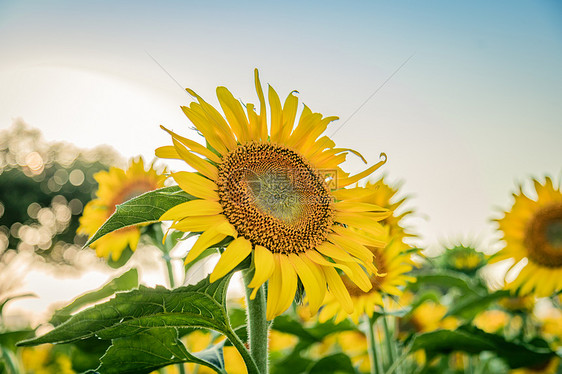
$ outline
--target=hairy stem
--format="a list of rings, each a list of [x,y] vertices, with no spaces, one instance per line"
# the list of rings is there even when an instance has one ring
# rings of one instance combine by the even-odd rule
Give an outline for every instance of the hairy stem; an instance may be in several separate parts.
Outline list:
[[[252,278],[253,272],[249,270],[244,272],[244,281],[246,293],[247,313],[248,322],[247,326],[250,352],[258,368],[260,374],[268,374],[268,337],[269,327],[266,318],[266,298],[263,284],[258,290],[254,299],[250,298],[251,291],[248,285]]]

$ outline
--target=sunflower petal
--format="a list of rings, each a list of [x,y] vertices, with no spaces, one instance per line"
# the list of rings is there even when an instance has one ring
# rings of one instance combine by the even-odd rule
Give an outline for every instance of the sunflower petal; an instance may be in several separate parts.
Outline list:
[[[254,275],[251,281],[248,285],[249,288],[254,288],[250,296],[250,299],[254,299],[259,288],[264,283],[271,277],[275,268],[275,262],[272,253],[266,248],[260,245],[256,245],[254,251]]]
[[[306,257],[291,253],[288,257],[304,287],[306,292],[312,314],[316,314],[324,299],[326,289],[325,280],[322,284],[322,279],[314,272],[318,271],[318,265],[307,263],[302,259]]]
[[[199,198],[218,202],[219,198],[217,191],[218,187],[214,182],[198,174],[190,172],[177,172],[171,174],[174,179],[182,189],[189,194]]]
[[[187,217],[178,221],[174,222],[170,228],[173,229],[185,232],[201,232],[217,226],[223,223],[228,223],[227,218],[222,214],[213,214],[215,215],[201,216],[195,216]]]
[[[187,217],[194,216],[206,216],[210,215],[219,214],[223,212],[222,206],[219,202],[211,201],[201,199],[197,199],[176,205],[167,211],[160,217],[160,221],[171,220],[180,220]]]
[[[297,275],[293,267],[289,261],[288,256],[280,255],[279,257],[279,261],[282,277],[282,281],[278,304],[276,310],[276,315],[279,315],[289,308],[292,303],[294,299],[297,286]]]
[[[335,269],[330,267],[324,267],[323,269],[330,292],[338,301],[344,310],[350,315],[353,311],[353,303],[349,294],[349,293],[339,275]]]
[[[242,237],[239,237],[231,242],[223,253],[210,276],[210,283],[214,282],[224,276],[233,269],[251,253],[252,245],[250,241]]]
[[[185,137],[179,135],[161,125],[160,127],[167,132],[173,137],[174,137],[186,147],[192,151],[201,155],[216,163],[221,163],[221,158],[214,153],[209,149],[198,143],[192,140]],[[172,156],[171,150],[165,150],[171,154]],[[167,157],[170,158],[177,158],[175,157]]]

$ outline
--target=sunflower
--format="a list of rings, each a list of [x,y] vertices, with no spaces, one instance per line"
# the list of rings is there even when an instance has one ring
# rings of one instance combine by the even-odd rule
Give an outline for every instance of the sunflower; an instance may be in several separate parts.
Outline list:
[[[381,222],[387,234],[378,238],[389,243],[385,248],[368,246],[369,250],[373,253],[375,265],[379,272],[371,275],[370,280],[372,287],[367,293],[344,276],[343,280],[353,300],[354,307],[351,317],[356,324],[363,313],[372,316],[376,305],[383,307],[383,295],[400,296],[403,288],[408,282],[414,282],[415,278],[405,274],[412,270],[414,264],[409,253],[410,247],[404,243],[403,238],[414,236],[407,233],[401,225],[403,218],[413,211],[409,211],[399,214],[395,212],[406,199],[405,197],[397,202],[391,202],[399,189],[391,187],[382,178],[374,183],[367,182],[366,190],[372,192],[361,199],[365,203],[372,203],[391,210],[392,214]],[[336,315],[335,323],[339,322],[346,318],[347,314],[332,297],[325,301],[325,306],[322,310],[319,317],[320,321],[324,321]]]
[[[164,186],[166,176],[154,169],[152,164],[146,171],[143,158],[139,157],[138,159],[133,159],[127,170],[112,167],[107,171],[99,171],[93,176],[99,185],[96,194],[96,198],[92,200],[85,206],[83,215],[80,219],[80,225],[77,232],[90,236],[94,234],[113,213],[117,205],[144,193]],[[138,227],[130,226],[113,232],[102,237],[90,246],[96,250],[97,257],[110,258],[115,262],[120,258],[123,251],[128,247],[134,251],[140,238],[140,231]]]
[[[346,310],[353,311],[352,301],[337,270],[343,271],[360,287],[366,291],[372,287],[367,274],[378,272],[373,265],[373,254],[366,246],[383,247],[385,243],[374,238],[383,228],[377,223],[389,215],[387,210],[373,204],[361,202],[356,199],[370,192],[364,188],[346,188],[372,173],[386,162],[386,155],[382,154],[383,160],[354,176],[344,172],[339,166],[349,153],[361,155],[350,149],[336,148],[330,137],[321,135],[336,117],[324,117],[305,106],[297,122],[298,98],[291,92],[282,106],[278,95],[270,85],[268,93],[269,113],[256,69],[255,84],[261,111],[255,112],[253,103],[243,105],[224,87],[217,87],[217,96],[224,115],[191,90],[186,89],[197,101],[181,109],[207,141],[207,147],[163,128],[171,135],[173,144],[156,149],[156,155],[165,158],[181,159],[197,171],[171,173],[174,179],[183,190],[197,198],[172,208],[162,215],[161,220],[172,220],[172,229],[188,232],[202,232],[185,259],[186,263],[193,261],[206,249],[224,240],[231,238],[210,276],[211,283],[222,277],[251,254],[254,275],[248,286],[253,290],[250,297],[254,298],[260,286],[268,280],[266,317],[271,320],[290,306],[300,285],[304,287],[312,310],[317,312],[327,291],[334,295]]]
[[[562,290],[562,194],[559,186],[555,187],[551,179],[547,176],[543,185],[535,179],[534,184],[537,196],[535,200],[525,196],[520,186],[518,194],[514,194],[515,201],[510,211],[506,212],[503,218],[497,220],[505,242],[506,246],[495,255],[493,261],[495,262],[506,259],[515,259],[514,266],[522,260],[527,258],[527,263],[520,272],[515,280],[505,286],[509,289],[518,290],[520,295],[526,295],[532,293],[538,297],[549,296],[556,292]]]
[[[380,179],[374,182],[368,181],[365,187],[374,192],[369,197],[369,202],[390,210],[393,213],[386,218],[380,223],[389,228],[389,233],[390,237],[403,241],[404,238],[413,237],[416,236],[408,232],[406,228],[402,226],[404,218],[413,213],[413,210],[407,210],[397,213],[401,208],[402,204],[407,200],[408,196],[402,197],[396,201],[396,196],[399,191],[400,185],[392,186],[385,182],[384,177],[381,177]]]
[[[369,317],[373,315],[376,306],[384,307],[383,297],[386,295],[393,297],[401,296],[403,287],[409,282],[415,282],[415,278],[406,274],[413,269],[413,263],[410,255],[403,252],[402,247],[403,243],[399,241],[392,241],[389,245],[383,248],[368,247],[373,252],[375,265],[379,273],[371,275],[370,280],[372,288],[366,292],[359,288],[346,277],[343,277],[344,283],[352,298],[354,307],[351,314],[341,308],[339,304],[332,298],[328,297],[319,315],[319,319],[322,323],[336,315],[335,323],[339,323],[350,314],[351,319],[357,324],[360,318],[365,312]]]

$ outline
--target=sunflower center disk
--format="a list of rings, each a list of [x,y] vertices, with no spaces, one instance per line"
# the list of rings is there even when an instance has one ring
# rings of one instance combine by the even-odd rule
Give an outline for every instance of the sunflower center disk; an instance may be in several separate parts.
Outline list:
[[[530,250],[529,257],[534,261],[548,267],[562,267],[562,204],[554,204],[543,208],[536,213],[529,224],[525,237],[525,243]]]
[[[255,245],[261,245],[276,253],[299,253],[313,248],[324,241],[333,223],[334,210],[330,193],[320,174],[295,152],[287,148],[269,143],[248,143],[240,146],[227,155],[219,168],[218,186],[220,199],[224,212],[230,223],[234,225],[239,234],[251,241]]]

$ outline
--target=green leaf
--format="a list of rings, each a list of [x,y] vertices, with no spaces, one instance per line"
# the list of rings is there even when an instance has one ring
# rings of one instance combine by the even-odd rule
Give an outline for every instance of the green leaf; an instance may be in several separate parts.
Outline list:
[[[338,353],[323,358],[318,361],[312,366],[308,372],[310,374],[321,374],[344,373],[355,374],[357,373],[353,366],[349,356],[343,353]]]
[[[428,285],[434,285],[446,289],[454,287],[467,294],[484,296],[482,290],[479,290],[471,278],[462,273],[448,270],[438,269],[440,270],[422,271],[411,274],[416,277],[417,281],[412,286],[416,287]]]
[[[71,314],[82,307],[89,305],[114,294],[119,291],[126,291],[138,287],[138,270],[133,268],[118,277],[113,279],[97,290],[89,292],[78,297],[70,304],[63,308],[56,311],[49,322],[55,326],[59,325],[70,318]]]
[[[467,296],[456,301],[450,308],[446,316],[458,316],[467,319],[472,319],[479,313],[487,308],[492,302],[509,296],[510,292],[506,290],[500,290],[482,297],[480,296]]]
[[[228,336],[232,332],[224,306],[225,302],[226,289],[231,276],[226,276],[211,284],[207,278],[197,284],[170,290],[163,287],[149,288],[142,286],[137,290],[119,293],[113,299],[80,312],[73,316],[68,320],[43,336],[18,343],[18,345],[27,346],[48,343],[62,343],[71,342],[95,336],[102,339],[114,339],[134,335],[146,330],[157,327],[193,327],[206,328],[220,332]]]
[[[34,330],[30,329],[25,329],[21,330],[11,331],[0,333],[0,346],[11,350],[15,350],[16,344],[20,340],[29,338],[34,335]]]
[[[474,354],[484,351],[491,351],[504,360],[512,368],[517,368],[536,365],[539,365],[551,359],[556,354],[547,347],[534,345],[527,343],[508,341],[503,337],[498,335],[487,333],[475,327],[467,325],[464,325],[453,331],[447,330],[440,330],[418,335],[414,339],[412,350],[425,349],[428,354],[448,354],[454,351],[463,351]]]
[[[224,373],[224,361],[222,350],[223,343],[198,353],[190,353],[179,339],[177,330],[173,328],[147,329],[133,336],[114,339],[112,345],[101,359],[101,365],[95,370],[102,374],[143,374],[151,372],[167,365],[185,363],[195,363],[209,367],[219,373]]]
[[[157,222],[162,214],[171,208],[177,205],[194,199],[194,197],[186,193],[178,186],[170,186],[145,193],[119,205],[116,206],[116,210],[88,241],[84,246],[85,247],[90,245],[98,239],[107,234],[116,230],[126,227],[139,224]]]
[[[298,337],[302,340],[313,342],[320,342],[322,339],[308,331],[308,330],[304,328],[303,324],[288,315],[282,315],[275,318],[273,323],[272,328],[277,331],[294,335]]]
[[[325,337],[331,334],[344,331],[357,330],[357,327],[349,320],[345,320],[335,325],[332,320],[322,323],[316,323],[314,326],[305,328],[302,322],[289,315],[283,315],[276,317],[271,328],[277,331],[294,335],[298,337],[303,341],[311,343],[322,341]]]

